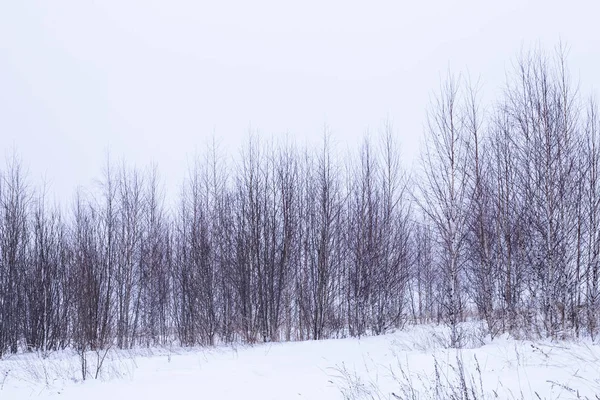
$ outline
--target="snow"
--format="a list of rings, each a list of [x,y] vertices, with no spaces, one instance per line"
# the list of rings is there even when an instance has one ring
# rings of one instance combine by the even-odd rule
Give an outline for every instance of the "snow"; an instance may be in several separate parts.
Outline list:
[[[584,339],[578,342],[520,341],[504,337],[492,341],[479,335],[476,329],[471,329],[467,348],[459,352],[444,348],[448,333],[441,327],[419,326],[378,337],[270,344],[206,349],[157,348],[109,352],[98,379],[81,380],[80,359],[76,353],[68,351],[51,353],[45,358],[38,354],[21,354],[0,360],[0,399],[18,400],[27,398],[76,399],[220,399],[320,399],[403,398],[412,390],[422,398],[432,398],[435,391],[459,381],[458,356],[464,364],[467,386],[478,394],[508,398],[572,399],[600,396],[600,346]],[[88,355],[92,369],[96,355],[92,353]],[[436,387],[436,364],[439,378]]]

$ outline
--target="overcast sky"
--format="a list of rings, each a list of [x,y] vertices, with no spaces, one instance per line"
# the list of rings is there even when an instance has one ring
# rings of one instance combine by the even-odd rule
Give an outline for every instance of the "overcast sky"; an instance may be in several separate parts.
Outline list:
[[[179,187],[188,160],[214,133],[234,155],[251,128],[266,137],[288,133],[301,142],[319,139],[326,123],[342,148],[357,142],[366,131],[378,132],[386,120],[392,121],[408,161],[418,152],[428,100],[449,68],[481,78],[486,99],[491,97],[504,81],[505,72],[520,50],[540,43],[550,50],[561,39],[570,47],[570,68],[585,92],[600,86],[600,30],[596,2],[559,1],[360,1],[147,1],[20,1],[0,0],[0,148],[4,156],[16,148],[28,167],[32,183],[45,176],[60,199],[70,199],[77,184],[87,186],[99,175],[106,150],[141,167],[156,161],[169,191]]]

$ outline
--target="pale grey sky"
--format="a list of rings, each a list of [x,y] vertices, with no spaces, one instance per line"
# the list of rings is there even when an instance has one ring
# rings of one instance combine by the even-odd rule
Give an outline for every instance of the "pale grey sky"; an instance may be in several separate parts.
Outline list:
[[[569,45],[571,69],[585,91],[600,85],[600,32],[598,25],[599,8],[594,1],[367,1],[140,1],[16,1],[0,0],[0,148],[5,155],[15,147],[26,162],[33,182],[45,174],[60,199],[70,199],[76,185],[89,185],[100,172],[107,147],[115,158],[123,157],[140,167],[156,161],[169,191],[178,188],[189,158],[215,133],[234,154],[251,128],[267,136],[289,133],[302,142],[320,138],[325,123],[341,145],[357,142],[367,129],[376,133],[387,119],[392,121],[408,160],[418,151],[427,101],[448,68],[481,77],[485,97],[490,98],[503,82],[505,72],[522,47],[528,48],[538,43],[550,49],[561,40]]]

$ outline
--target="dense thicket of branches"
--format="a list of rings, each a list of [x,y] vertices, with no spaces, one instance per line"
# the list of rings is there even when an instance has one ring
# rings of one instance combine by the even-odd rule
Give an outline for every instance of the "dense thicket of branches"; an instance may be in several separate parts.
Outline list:
[[[390,126],[379,137],[366,137],[356,154],[342,159],[326,133],[319,148],[301,148],[290,143],[263,143],[251,135],[236,162],[229,160],[213,142],[191,167],[176,205],[166,207],[157,168],[142,171],[107,161],[102,179],[92,192],[79,191],[71,205],[63,208],[49,205],[44,191],[29,187],[19,159],[11,157],[0,176],[0,355],[22,349],[54,350],[70,346],[83,350],[177,343],[183,345],[312,339],[382,333],[407,323],[444,322],[452,328],[451,345],[461,345],[460,322],[473,318],[483,320],[492,336],[505,332],[557,338],[579,335],[598,337],[600,327],[600,118],[594,101],[585,102],[571,84],[563,54],[553,58],[536,51],[521,57],[497,103],[484,114],[479,105],[477,89],[449,76],[428,111],[428,139],[419,170],[410,183],[401,167],[398,149]]]

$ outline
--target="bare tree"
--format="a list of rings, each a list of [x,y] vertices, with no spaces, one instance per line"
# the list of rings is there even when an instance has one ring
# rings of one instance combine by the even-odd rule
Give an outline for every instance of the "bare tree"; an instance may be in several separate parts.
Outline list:
[[[582,213],[585,217],[584,226],[584,231],[582,243],[583,248],[584,280],[585,284],[584,295],[586,305],[587,331],[593,340],[598,334],[599,314],[598,310],[600,299],[600,232],[599,227],[600,209],[600,121],[596,103],[592,98],[588,107],[585,131],[585,162],[582,205]]]
[[[496,238],[494,230],[494,213],[491,174],[491,168],[488,156],[487,138],[482,125],[484,120],[479,107],[478,93],[479,87],[470,85],[467,92],[465,108],[465,128],[468,133],[471,145],[468,156],[467,172],[471,178],[468,183],[470,195],[470,215],[468,220],[469,230],[467,235],[468,287],[481,319],[485,321],[492,336],[498,331],[495,315],[495,298],[497,278],[497,269],[495,263],[494,251]]]
[[[560,54],[553,70],[549,64],[548,58],[539,52],[533,52],[521,59],[518,68],[518,79],[514,86],[508,88],[510,103],[509,114],[515,128],[512,133],[518,140],[520,167],[519,185],[523,197],[528,204],[526,222],[530,227],[528,258],[532,272],[537,278],[528,285],[532,298],[539,298],[539,309],[543,316],[544,331],[553,337],[565,328],[569,300],[567,294],[573,287],[572,273],[576,258],[575,237],[577,216],[573,194],[577,193],[575,157],[577,146],[577,111],[575,103],[575,93],[569,85],[564,64],[564,54]]]
[[[21,338],[24,304],[23,280],[26,275],[27,262],[26,258],[29,239],[28,224],[28,208],[30,201],[30,195],[25,181],[25,177],[21,162],[14,153],[8,161],[5,174],[1,177],[0,190],[0,279],[0,355],[9,352],[16,352]]]
[[[398,146],[394,138],[392,126],[388,122],[381,137],[380,144],[380,149],[381,166],[379,180],[381,189],[380,246],[380,263],[377,267],[372,278],[374,282],[374,295],[372,299],[373,317],[373,332],[379,334],[392,327],[398,328],[402,326],[407,314],[406,306],[408,294],[411,267],[414,262],[414,254],[411,235],[413,229],[412,208],[408,198],[409,180],[402,168]]]
[[[435,236],[437,241],[439,270],[443,277],[443,295],[444,316],[451,329],[450,345],[454,347],[461,345],[461,335],[458,323],[464,320],[464,308],[465,304],[464,287],[465,244],[467,233],[467,223],[470,212],[468,208],[469,200],[469,177],[467,166],[470,142],[465,123],[464,111],[461,107],[460,85],[457,79],[450,77],[442,87],[441,92],[428,115],[428,127],[429,139],[423,161],[423,180],[420,184],[417,201],[435,229]]]

